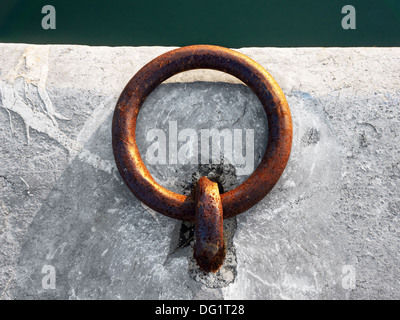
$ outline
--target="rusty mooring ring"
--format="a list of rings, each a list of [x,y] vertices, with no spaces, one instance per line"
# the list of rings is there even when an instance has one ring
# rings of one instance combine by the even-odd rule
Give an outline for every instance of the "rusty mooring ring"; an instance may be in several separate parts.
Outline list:
[[[195,198],[175,193],[157,184],[148,171],[140,156],[135,137],[136,123],[139,111],[146,98],[161,83],[175,74],[193,69],[212,69],[222,71],[237,77],[252,89],[262,104],[267,115],[269,135],[267,147],[261,162],[254,172],[246,181],[236,188],[228,192],[221,194],[224,218],[232,217],[247,210],[264,198],[278,181],[286,166],[290,155],[292,140],[292,124],[290,111],[283,92],[269,73],[260,65],[245,55],[230,49],[217,46],[205,45],[193,45],[173,50],[161,55],[148,63],[130,80],[119,97],[114,113],[112,128],[112,140],[115,159],[119,171],[123,179],[129,188],[136,197],[151,208],[167,216],[177,219],[195,221]]]

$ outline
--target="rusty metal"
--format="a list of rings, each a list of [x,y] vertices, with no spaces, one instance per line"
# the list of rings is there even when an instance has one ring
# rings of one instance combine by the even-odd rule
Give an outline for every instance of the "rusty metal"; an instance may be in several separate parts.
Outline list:
[[[197,183],[195,191],[196,199],[195,227],[196,241],[194,251],[194,256],[199,266],[203,271],[210,272],[215,272],[219,269],[223,262],[225,257],[225,248],[223,234],[223,212],[221,199],[217,183],[211,181],[206,177],[201,177]]]
[[[236,188],[220,195],[223,211],[223,218],[229,218],[245,211],[252,207],[268,194],[277,182],[284,170],[290,155],[292,140],[292,125],[290,111],[284,94],[270,74],[262,67],[250,58],[236,51],[217,46],[205,45],[195,45],[172,50],[152,60],[141,69],[137,73],[127,84],[120,96],[114,112],[112,134],[113,149],[117,166],[124,181],[135,196],[151,208],[165,215],[176,219],[192,221],[196,220],[196,200],[194,196],[185,196],[171,191],[157,184],[150,174],[143,162],[139,153],[135,137],[136,123],[139,111],[146,98],[163,81],[176,74],[187,70],[204,68],[222,71],[233,75],[249,86],[259,99],[267,115],[269,132],[267,148],[260,164],[253,173],[246,181]]]

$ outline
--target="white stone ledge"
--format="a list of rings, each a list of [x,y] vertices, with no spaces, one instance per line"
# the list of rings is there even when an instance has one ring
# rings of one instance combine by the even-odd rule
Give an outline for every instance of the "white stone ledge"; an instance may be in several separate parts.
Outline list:
[[[99,47],[59,45],[0,44],[0,294],[3,299],[101,298],[158,299],[295,299],[397,299],[400,295],[398,280],[400,276],[399,263],[400,159],[400,48],[249,48],[237,49],[265,67],[282,87],[291,108],[294,127],[293,149],[288,166],[274,190],[259,204],[237,218],[237,227],[232,239],[236,251],[226,269],[216,276],[203,277],[194,269],[190,247],[177,250],[177,239],[180,223],[156,213],[139,203],[122,182],[114,163],[110,136],[112,112],[119,95],[130,78],[150,60],[173,48],[161,47]],[[267,140],[258,131],[265,125],[257,99],[231,77],[217,72],[201,70],[177,75],[150,95],[142,110],[138,138],[145,149],[148,128],[167,130],[168,121],[178,121],[178,127],[200,129],[204,123],[219,128],[235,125],[239,128],[256,127],[255,154],[261,153]],[[177,173],[169,167],[148,166],[156,179],[169,188],[183,189],[188,182],[189,169],[181,168]],[[49,290],[42,286],[44,265],[54,266],[57,279],[56,290]]]

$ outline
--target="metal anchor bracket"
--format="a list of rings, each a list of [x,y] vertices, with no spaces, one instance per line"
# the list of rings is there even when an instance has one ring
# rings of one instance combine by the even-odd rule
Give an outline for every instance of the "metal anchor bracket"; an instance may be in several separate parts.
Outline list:
[[[292,122],[289,108],[283,92],[269,73],[252,59],[236,51],[217,46],[203,45],[194,45],[170,51],[154,59],[144,66],[128,83],[120,96],[115,109],[112,126],[112,138],[114,154],[117,166],[122,178],[135,196],[151,208],[169,217],[181,220],[196,221],[196,242],[194,255],[199,266],[206,272],[216,272],[222,264],[225,256],[223,233],[223,219],[231,217],[246,211],[265,197],[278,181],[289,159],[292,141]],[[152,91],[165,80],[178,73],[199,68],[215,69],[235,76],[251,88],[259,99],[267,115],[269,132],[267,148],[260,164],[249,178],[239,186],[231,191],[220,194],[217,184],[203,177],[197,182],[195,193],[188,197],[175,193],[157,184],[145,166],[139,153],[135,138],[136,122],[141,106]]]
[[[196,241],[194,251],[194,256],[200,268],[207,272],[216,272],[223,263],[225,256],[225,247],[223,235],[223,212],[221,199],[217,183],[211,181],[206,177],[201,177],[197,183],[195,191],[196,197],[195,224],[195,231]]]

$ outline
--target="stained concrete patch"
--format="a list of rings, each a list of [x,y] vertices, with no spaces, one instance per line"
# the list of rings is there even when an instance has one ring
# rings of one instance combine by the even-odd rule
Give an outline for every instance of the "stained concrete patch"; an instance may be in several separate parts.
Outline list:
[[[283,88],[291,110],[294,128],[293,148],[287,168],[275,188],[258,204],[232,221],[230,239],[234,254],[227,258],[227,272],[217,281],[196,271],[192,258],[192,244],[176,251],[182,223],[155,212],[138,201],[129,191],[121,179],[115,165],[111,144],[111,117],[119,94],[131,76],[146,62],[171,48],[105,48],[101,47],[4,45],[0,46],[0,163],[0,296],[4,299],[371,299],[399,298],[399,196],[397,190],[400,184],[399,139],[400,72],[399,49],[335,49],[291,49],[249,48],[240,50],[264,66]],[[147,132],[155,127],[168,134],[170,121],[176,121],[178,133],[184,129],[254,129],[254,168],[258,165],[266,145],[267,129],[261,106],[250,90],[230,78],[203,71],[182,76],[159,87],[146,101],[141,113],[137,136],[141,155],[145,154],[152,142],[146,139]],[[178,163],[163,166],[146,163],[158,183],[183,194],[191,186],[193,173],[199,171],[199,164]],[[45,286],[50,276],[48,266],[54,267],[55,290]],[[236,184],[246,179],[246,175],[237,175]]]

